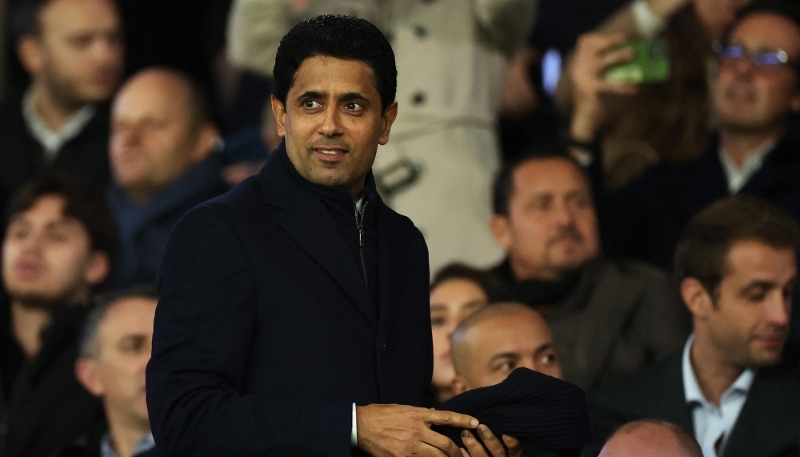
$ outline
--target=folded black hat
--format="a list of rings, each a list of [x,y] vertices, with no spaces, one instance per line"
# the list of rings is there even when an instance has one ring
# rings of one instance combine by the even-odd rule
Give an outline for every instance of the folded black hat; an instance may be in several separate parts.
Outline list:
[[[505,381],[493,386],[474,389],[458,395],[441,405],[437,409],[451,411],[471,415],[487,426],[497,436],[510,435],[520,440],[526,457],[551,456],[578,456],[581,448],[591,437],[591,428],[587,404],[583,390],[573,384],[524,368],[518,368],[511,373]],[[432,426],[434,430],[447,436],[463,447],[460,437],[461,429],[447,426]]]

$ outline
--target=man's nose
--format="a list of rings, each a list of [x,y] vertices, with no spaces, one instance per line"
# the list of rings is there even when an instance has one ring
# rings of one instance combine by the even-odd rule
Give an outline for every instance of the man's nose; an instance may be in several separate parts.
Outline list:
[[[341,123],[342,121],[340,113],[336,106],[331,106],[325,110],[323,119],[319,129],[321,134],[328,137],[339,135],[342,133]]]
[[[791,309],[791,297],[786,297],[782,295],[777,296],[766,304],[765,317],[767,323],[773,326],[783,327],[789,325]]]

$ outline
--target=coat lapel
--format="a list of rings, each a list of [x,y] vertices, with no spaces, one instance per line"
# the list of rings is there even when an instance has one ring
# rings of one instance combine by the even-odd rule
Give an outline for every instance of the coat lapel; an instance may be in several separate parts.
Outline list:
[[[328,210],[306,185],[293,167],[282,142],[270,156],[258,176],[263,189],[263,198],[265,203],[282,209],[278,223],[294,241],[318,263],[336,282],[359,309],[372,327],[377,328],[377,313],[364,282],[361,270],[348,251],[346,243]]]

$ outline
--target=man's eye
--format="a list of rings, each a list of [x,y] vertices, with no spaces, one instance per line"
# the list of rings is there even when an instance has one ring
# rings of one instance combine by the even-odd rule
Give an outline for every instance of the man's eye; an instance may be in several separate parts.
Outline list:
[[[363,107],[358,103],[354,102],[350,102],[345,105],[345,109],[352,111],[359,111],[363,110]]]
[[[305,102],[304,100],[303,106],[308,109],[313,109],[319,107],[320,105],[317,101],[313,100],[306,100]]]
[[[499,369],[504,370],[513,370],[515,367],[516,366],[514,362],[509,361],[505,361],[507,362],[504,362],[499,365]]]
[[[549,365],[551,365],[555,363],[557,359],[557,357],[555,353],[550,353],[542,355],[541,360],[544,364]]]
[[[431,325],[432,327],[436,327],[444,325],[445,321],[446,321],[445,318],[441,317],[431,317]]]

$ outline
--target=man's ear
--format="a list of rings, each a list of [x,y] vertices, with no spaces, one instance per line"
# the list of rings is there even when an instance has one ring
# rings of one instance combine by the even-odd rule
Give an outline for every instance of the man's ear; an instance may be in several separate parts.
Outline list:
[[[25,36],[18,41],[17,48],[17,53],[21,64],[26,71],[32,76],[39,74],[43,65],[43,58],[42,54],[41,43],[39,39],[33,36]]]
[[[800,88],[799,86],[795,92],[795,93],[790,102],[790,108],[793,114],[794,113],[800,113]],[[800,76],[797,77],[800,78]]]
[[[494,215],[490,222],[490,231],[496,242],[507,252],[511,249],[511,237],[509,227],[508,219],[506,216],[498,215]]]
[[[75,363],[74,369],[76,377],[81,384],[88,392],[97,397],[102,397],[105,391],[104,387],[99,375],[99,371],[98,362],[92,359],[86,358],[79,358]]]
[[[101,284],[107,277],[110,271],[110,260],[107,253],[100,251],[93,251],[90,255],[89,263],[84,273],[84,280],[92,286]]]
[[[460,375],[456,375],[451,382],[451,389],[454,395],[458,395],[467,391],[470,390],[469,385],[467,381],[464,377]]]
[[[273,114],[276,122],[277,132],[278,136],[282,138],[285,137],[286,132],[285,127],[285,116],[286,112],[285,107],[282,102],[275,97],[275,95],[272,95],[270,100]]]
[[[701,282],[695,278],[687,277],[682,280],[680,286],[680,292],[683,302],[694,318],[704,318],[714,309],[713,299]]]
[[[218,129],[212,123],[206,123],[199,128],[198,134],[194,149],[191,155],[191,161],[196,164],[201,162],[209,157],[214,151],[217,146],[220,136]]]
[[[398,105],[395,100],[384,112],[382,118],[383,123],[381,135],[379,139],[379,145],[385,145],[389,140],[390,130],[397,116],[398,112]]]

